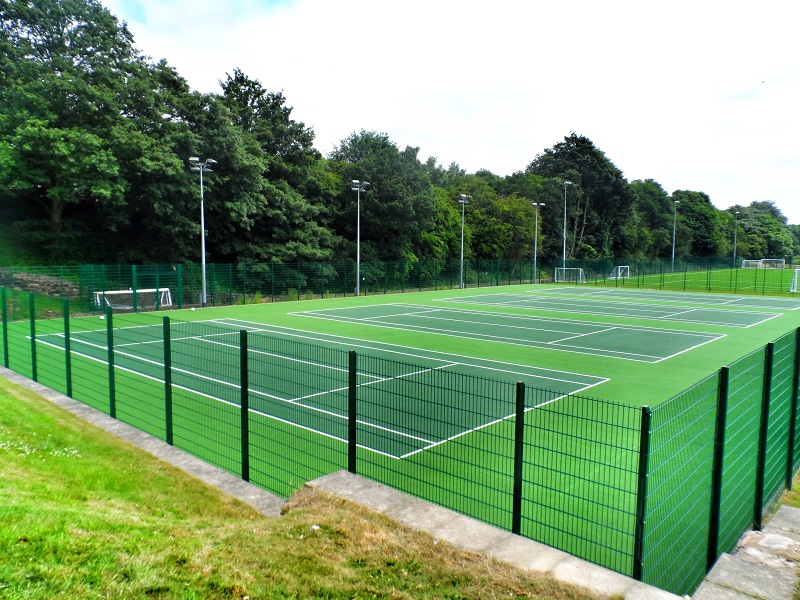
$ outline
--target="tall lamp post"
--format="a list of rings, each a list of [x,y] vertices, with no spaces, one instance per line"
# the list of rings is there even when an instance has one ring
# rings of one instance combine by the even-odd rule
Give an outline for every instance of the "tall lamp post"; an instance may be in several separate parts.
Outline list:
[[[563,240],[562,263],[562,268],[566,268],[566,239],[567,217],[567,186],[572,185],[572,181],[567,181],[563,181],[564,189],[564,207],[563,230]]]
[[[732,268],[736,269],[737,238],[738,236],[738,219],[737,215],[739,215],[741,211],[735,211],[734,213],[735,225],[734,236],[733,253],[733,257]]]
[[[200,172],[200,211],[201,255],[202,289],[200,301],[201,306],[205,306],[207,302],[206,263],[205,237],[206,239],[204,216],[204,181],[203,176],[204,172],[212,172],[211,165],[218,163],[214,159],[208,158],[202,163],[198,157],[189,157],[190,166],[191,170]]]
[[[537,261],[538,237],[538,218],[540,207],[545,206],[545,203],[539,203],[533,202],[532,204],[535,208],[536,212],[535,219],[535,230],[534,249],[533,268],[533,272],[532,283],[537,283],[538,278]]]
[[[464,289],[465,286],[464,281],[464,234],[465,212],[465,205],[469,203],[469,201],[472,197],[470,195],[460,194],[458,201],[462,207],[461,234],[460,270],[460,289]]]
[[[679,200],[674,200],[674,213],[673,226],[672,249],[671,272],[674,272],[675,252],[676,233],[677,213],[677,205],[679,204]]]
[[[370,185],[370,183],[366,181],[352,180],[351,190],[357,192],[357,249],[356,272],[356,296],[360,296],[360,283],[361,279],[360,274],[360,192],[365,192]]]

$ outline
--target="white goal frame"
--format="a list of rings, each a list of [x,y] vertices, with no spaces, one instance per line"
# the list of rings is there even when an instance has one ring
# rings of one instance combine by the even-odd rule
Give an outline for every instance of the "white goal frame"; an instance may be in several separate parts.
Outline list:
[[[585,283],[587,282],[582,268],[566,267],[557,267],[555,270],[555,277],[554,281],[557,283]]]
[[[800,276],[800,268],[795,268],[794,271],[791,286],[789,291],[793,293],[800,291],[798,287]]]
[[[741,268],[768,268],[785,269],[785,259],[743,259],[742,261]]]
[[[99,307],[109,307],[113,309],[133,309],[133,299],[134,291],[130,289],[126,290],[111,290],[94,292],[95,305]],[[172,306],[172,296],[169,288],[155,288],[151,289],[136,289],[137,303],[137,307],[151,306],[155,308],[167,306]],[[145,296],[153,296],[149,299]]]
[[[630,270],[629,266],[625,265],[616,266],[612,272],[607,278],[613,280],[622,279],[626,279],[630,277]]]

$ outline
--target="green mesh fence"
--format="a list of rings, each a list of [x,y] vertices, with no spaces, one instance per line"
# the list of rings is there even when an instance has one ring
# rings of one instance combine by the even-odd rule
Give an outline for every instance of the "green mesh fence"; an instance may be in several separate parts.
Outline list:
[[[542,542],[678,594],[691,594],[719,553],[729,551],[789,483],[800,461],[797,445],[798,334],[795,330],[650,410],[522,386],[518,383],[468,375],[440,358],[413,365],[367,352],[260,332],[256,323],[243,330],[241,322],[176,321],[159,312],[100,310],[86,294],[70,300],[0,287],[4,363],[9,367],[284,497],[310,479],[345,468],[407,492]],[[495,261],[472,273],[495,285],[514,281],[513,265]],[[230,268],[213,274],[227,274],[231,298],[252,273]],[[314,270],[294,269],[305,278],[304,286],[326,286],[324,269],[313,284]],[[418,276],[418,286],[439,285],[440,270]],[[136,283],[149,276],[168,283],[169,274],[136,270]]]
[[[681,594],[691,593],[705,576],[711,499],[713,450],[718,387],[717,376],[712,376],[702,381],[675,397],[652,408],[650,452],[648,466],[646,528],[643,542],[644,548],[643,580],[655,586]]]
[[[725,461],[722,482],[722,492],[720,538],[720,547],[724,549],[733,548],[743,532],[753,525],[755,501],[755,487],[762,402],[764,369],[764,350],[760,349],[730,365],[730,383],[725,435]]]

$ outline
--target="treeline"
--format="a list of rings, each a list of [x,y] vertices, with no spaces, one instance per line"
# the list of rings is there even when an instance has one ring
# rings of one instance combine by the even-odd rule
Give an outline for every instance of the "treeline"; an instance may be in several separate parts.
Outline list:
[[[286,98],[237,69],[224,76],[218,94],[198,94],[164,59],[155,63],[136,49],[129,30],[95,0],[0,0],[0,234],[14,259],[43,263],[174,263],[199,261],[199,176],[189,166],[190,155],[218,161],[204,177],[207,260],[214,262],[276,262],[341,260],[356,257],[357,203],[351,180],[370,181],[370,188],[361,195],[361,261],[415,261],[459,257],[461,245],[462,194],[470,197],[464,208],[464,252],[466,259],[531,258],[535,243],[542,259],[562,256],[565,196],[567,258],[654,257],[671,255],[674,232],[676,256],[731,256],[735,237],[737,257],[785,257],[800,252],[800,231],[769,201],[719,211],[703,192],[682,190],[669,194],[654,180],[628,182],[619,169],[587,138],[573,133],[535,157],[525,169],[505,177],[482,171],[469,175],[455,163],[444,168],[433,157],[421,162],[416,147],[401,149],[384,134],[363,130],[346,138],[325,158],[314,147],[314,130],[293,119]]]

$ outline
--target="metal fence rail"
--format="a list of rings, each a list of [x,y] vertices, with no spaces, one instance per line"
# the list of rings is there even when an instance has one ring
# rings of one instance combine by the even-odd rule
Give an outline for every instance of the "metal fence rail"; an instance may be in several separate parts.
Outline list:
[[[344,468],[679,594],[691,593],[720,554],[731,549],[747,529],[760,526],[764,511],[791,482],[800,462],[796,439],[800,328],[748,355],[655,407],[636,407],[549,391],[423,364],[412,364],[342,348],[289,340],[254,330],[235,330],[218,323],[179,321],[164,313],[86,313],[86,304],[0,288],[3,364],[281,496],[288,496],[307,480]]]

